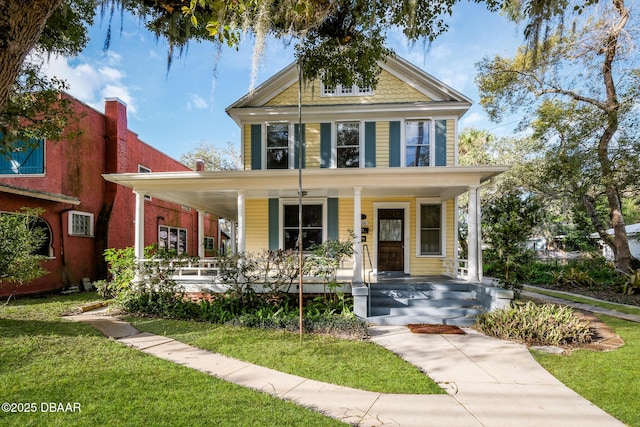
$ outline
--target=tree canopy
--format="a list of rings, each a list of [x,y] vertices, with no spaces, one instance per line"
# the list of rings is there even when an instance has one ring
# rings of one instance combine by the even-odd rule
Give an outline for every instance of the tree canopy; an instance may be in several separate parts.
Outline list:
[[[410,42],[425,39],[431,41],[447,29],[446,17],[452,14],[452,7],[461,0],[418,1],[412,0],[280,0],[276,1],[242,0],[143,1],[137,0],[110,0],[112,6],[117,3],[141,18],[155,35],[168,39],[170,46],[170,56],[175,49],[182,50],[191,39],[210,40],[230,46],[237,46],[244,37],[254,37],[254,69],[261,58],[265,42],[268,37],[296,43],[296,58],[302,68],[303,77],[308,81],[321,77],[328,84],[357,84],[363,87],[375,87],[379,71],[377,62],[393,52],[385,45],[389,29],[399,28]],[[492,10],[497,10],[501,2],[497,0],[472,0],[478,3],[483,2]]]
[[[0,3],[0,156],[10,152],[16,141],[28,142],[36,139],[45,138],[56,140],[60,138],[67,123],[72,117],[69,102],[60,99],[59,92],[68,88],[61,79],[45,77],[41,70],[44,59],[50,54],[75,55],[82,51],[87,42],[87,27],[92,24],[95,11],[95,0],[78,0],[52,1],[39,0],[27,7],[21,2],[12,0]]]
[[[632,189],[638,169],[638,150],[636,101],[640,88],[638,56],[635,47],[638,41],[637,20],[623,0],[607,1],[559,2],[539,16],[540,22],[530,23],[527,28],[531,37],[529,44],[522,46],[512,59],[499,56],[484,59],[478,66],[480,72],[477,79],[481,95],[481,103],[492,118],[498,119],[507,111],[524,111],[525,117],[521,126],[533,133],[532,137],[544,144],[551,168],[548,177],[553,177],[557,187],[563,187],[577,198],[590,217],[594,228],[613,249],[619,270],[629,270],[632,262],[626,235],[622,203],[625,193]],[[595,210],[597,199],[605,199],[608,206],[609,219],[603,222]],[[517,20],[523,12],[531,15],[531,10],[514,7],[512,11]],[[614,228],[614,237],[608,236],[605,231],[607,222]],[[540,37],[541,27],[545,33]]]
[[[195,170],[198,161],[204,162],[204,171],[214,171],[235,170],[240,168],[241,164],[241,156],[234,144],[228,143],[226,147],[222,148],[207,142],[201,142],[197,147],[181,156],[180,161],[184,164]]]

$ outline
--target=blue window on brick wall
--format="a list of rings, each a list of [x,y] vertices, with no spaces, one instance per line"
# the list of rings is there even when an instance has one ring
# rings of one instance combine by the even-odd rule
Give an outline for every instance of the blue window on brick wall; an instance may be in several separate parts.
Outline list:
[[[31,175],[44,174],[44,140],[32,140],[28,142],[16,142],[7,156],[0,156],[0,175]]]

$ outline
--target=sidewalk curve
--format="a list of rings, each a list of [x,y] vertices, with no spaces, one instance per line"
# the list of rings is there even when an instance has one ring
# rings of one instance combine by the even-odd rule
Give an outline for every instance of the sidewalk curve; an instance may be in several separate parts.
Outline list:
[[[140,332],[124,321],[107,315],[103,309],[68,317],[73,320],[88,323],[106,335],[122,343],[151,355],[195,369],[230,382],[255,389],[315,410],[349,424],[361,426],[418,426],[422,427],[491,426],[534,426],[555,425],[589,427],[623,426],[623,424],[563,385],[537,364],[524,346],[487,337],[469,330],[467,335],[438,335],[414,334],[404,327],[374,327],[370,330],[373,341],[395,352],[427,373],[447,391],[448,395],[421,395],[387,394],[360,390],[312,380],[266,368],[196,348],[163,336]]]

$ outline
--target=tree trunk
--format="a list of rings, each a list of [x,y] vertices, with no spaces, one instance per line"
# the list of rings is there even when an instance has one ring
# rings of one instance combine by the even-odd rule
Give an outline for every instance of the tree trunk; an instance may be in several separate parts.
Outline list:
[[[26,56],[36,44],[49,18],[55,9],[61,4],[63,0],[32,0],[28,2],[21,0],[0,0],[0,112],[4,112],[11,88],[18,76],[22,65]]]
[[[618,186],[609,157],[609,151],[610,143],[619,127],[619,106],[613,74],[612,66],[616,58],[620,35],[629,20],[629,11],[626,7],[623,0],[613,0],[612,2],[619,16],[619,21],[612,25],[601,51],[603,55],[602,73],[603,81],[606,92],[605,113],[607,117],[607,125],[599,140],[598,149],[598,159],[605,186],[605,191],[610,211],[610,217],[614,233],[611,246],[616,257],[616,266],[618,270],[625,272],[630,271],[632,258],[630,251],[626,231],[625,222],[622,212]]]

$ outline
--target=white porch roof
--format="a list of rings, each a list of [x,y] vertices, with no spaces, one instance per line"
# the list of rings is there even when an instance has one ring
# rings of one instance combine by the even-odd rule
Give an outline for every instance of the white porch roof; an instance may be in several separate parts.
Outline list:
[[[194,171],[111,174],[103,174],[105,180],[131,188],[136,192],[218,215],[225,218],[238,219],[238,194],[242,193],[246,199],[259,198],[295,198],[298,194],[298,169],[266,170],[199,172]],[[391,196],[436,197],[446,200],[466,192],[470,186],[477,186],[507,170],[507,166],[451,166],[443,167],[371,168],[347,169],[302,169],[303,190],[307,192],[306,197],[338,197],[353,198],[355,188],[360,188],[362,197],[387,197]]]

